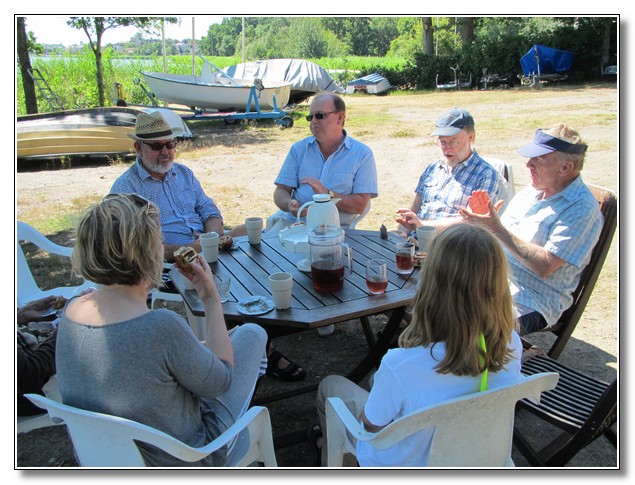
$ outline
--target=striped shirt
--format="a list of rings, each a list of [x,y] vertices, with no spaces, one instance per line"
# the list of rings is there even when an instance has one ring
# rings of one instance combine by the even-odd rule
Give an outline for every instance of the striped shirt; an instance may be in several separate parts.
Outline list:
[[[572,294],[577,286],[581,273],[589,262],[591,253],[600,236],[603,221],[598,202],[582,181],[582,177],[578,176],[573,182],[562,191],[543,200],[539,200],[543,193],[530,186],[519,192],[512,200],[501,218],[502,224],[511,232],[524,241],[537,244],[567,263],[545,278],[539,277],[506,250],[514,279],[511,283],[512,294],[516,303],[540,313],[550,326],[556,323],[561,314],[573,303]]]
[[[486,190],[493,203],[498,200],[501,187],[500,177],[496,169],[489,164],[474,150],[469,158],[455,167],[452,171],[444,161],[440,160],[429,165],[424,171],[414,192],[421,195],[422,204],[417,215],[422,220],[435,220],[457,215],[460,207],[467,207],[469,198],[474,190]]]
[[[350,137],[344,130],[345,137],[338,149],[325,160],[315,137],[311,136],[297,142],[292,146],[274,183],[294,188],[294,198],[302,204],[312,200],[314,193],[313,189],[307,184],[300,184],[300,180],[308,177],[315,178],[321,181],[327,189],[343,195],[368,193],[373,198],[378,196],[378,186],[375,160],[371,149],[364,144]],[[341,224],[347,224],[348,218],[352,219],[356,215],[340,214]],[[296,220],[290,213],[284,213],[291,219]]]
[[[164,243],[182,245],[192,242],[197,235],[204,232],[204,222],[213,217],[223,220],[220,211],[212,199],[205,194],[199,182],[190,169],[180,163],[174,163],[162,181],[152,178],[137,158],[136,163],[120,176],[114,183],[111,189],[111,193],[135,193],[155,203],[159,209]]]

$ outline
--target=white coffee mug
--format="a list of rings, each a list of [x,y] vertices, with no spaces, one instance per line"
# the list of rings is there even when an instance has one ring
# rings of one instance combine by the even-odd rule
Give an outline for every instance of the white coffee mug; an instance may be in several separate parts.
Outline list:
[[[416,233],[419,246],[418,251],[421,252],[428,252],[432,241],[436,235],[436,228],[432,226],[421,225],[416,229]]]
[[[245,220],[245,226],[247,231],[248,239],[250,244],[255,245],[260,244],[261,240],[263,225],[263,219],[260,217],[250,217]]]
[[[280,273],[275,273],[269,276],[269,283],[275,305],[277,309],[286,309],[290,307],[292,295],[293,281],[292,274],[284,272],[278,272]]]
[[[213,263],[218,260],[219,240],[219,235],[215,232],[211,232],[207,233],[204,233],[199,236],[199,240],[203,250],[203,256],[208,263]]]

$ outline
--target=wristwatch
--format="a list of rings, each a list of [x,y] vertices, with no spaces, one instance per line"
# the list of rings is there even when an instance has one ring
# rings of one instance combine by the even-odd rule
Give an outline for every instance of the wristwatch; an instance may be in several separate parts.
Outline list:
[[[331,198],[335,198],[335,194],[334,191],[330,190],[328,192],[331,197]]]

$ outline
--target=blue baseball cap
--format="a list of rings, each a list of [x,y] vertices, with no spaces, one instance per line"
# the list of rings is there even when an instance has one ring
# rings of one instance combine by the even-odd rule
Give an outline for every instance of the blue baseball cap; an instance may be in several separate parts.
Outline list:
[[[431,136],[453,136],[459,133],[464,128],[470,126],[474,127],[474,121],[472,115],[467,110],[458,108],[453,108],[437,119],[436,124],[436,129],[433,131]]]
[[[537,129],[532,143],[524,145],[516,151],[523,156],[529,158],[539,157],[556,151],[573,154],[581,154],[587,151],[588,145],[581,143],[574,144],[553,136],[545,132],[541,129]]]

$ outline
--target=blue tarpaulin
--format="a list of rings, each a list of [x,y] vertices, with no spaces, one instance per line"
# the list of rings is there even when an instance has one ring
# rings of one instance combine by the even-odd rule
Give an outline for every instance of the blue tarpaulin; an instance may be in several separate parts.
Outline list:
[[[573,52],[562,50],[536,44],[520,59],[521,66],[525,77],[533,75],[541,76],[542,75],[555,74],[568,72],[571,68],[573,57]]]

